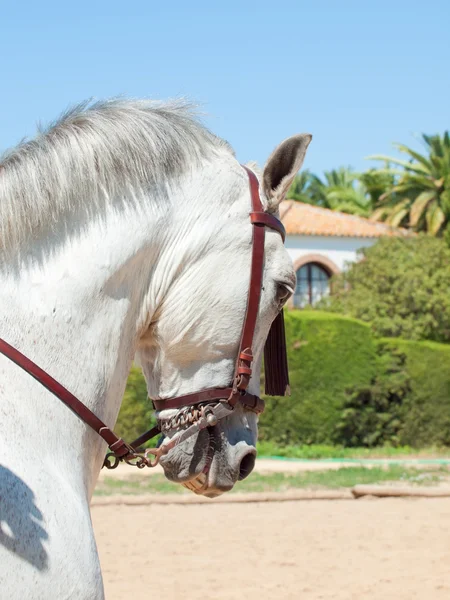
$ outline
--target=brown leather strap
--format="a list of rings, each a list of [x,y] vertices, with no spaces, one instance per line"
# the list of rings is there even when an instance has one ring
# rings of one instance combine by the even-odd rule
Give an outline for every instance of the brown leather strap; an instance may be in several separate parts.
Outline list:
[[[265,230],[258,218],[253,224],[253,235],[252,248],[251,271],[246,310],[243,326],[236,365],[233,385],[234,393],[229,401],[232,406],[240,400],[237,392],[246,390],[252,374],[252,368],[253,354],[252,347],[259,306],[262,285],[264,261],[264,252]],[[260,215],[264,213],[259,193],[259,182],[255,174],[248,168],[244,167],[248,174],[250,186],[252,209],[250,216],[253,214]],[[242,357],[244,355],[251,356],[251,360]]]
[[[188,406],[193,406],[200,403],[227,400],[233,393],[233,388],[212,388],[195,393],[168,399],[152,399],[155,410],[159,411],[173,409],[179,409]],[[263,400],[252,394],[246,393],[239,393],[239,402],[257,412],[262,412],[264,405]],[[134,441],[131,445],[134,447]]]
[[[250,216],[252,224],[257,225],[265,225],[281,234],[284,243],[286,236],[286,231],[284,226],[280,220],[273,215],[263,212],[251,212]]]
[[[154,437],[155,437],[161,433],[159,426],[157,425],[144,433],[137,438],[131,442],[130,446],[136,451],[145,443]]]
[[[238,354],[238,359],[236,368],[235,379],[238,389],[245,390],[250,380],[251,374],[247,369],[251,367],[252,361],[246,361],[241,358],[242,353],[248,353],[253,355],[252,347],[259,307],[263,276],[264,256],[264,246],[265,232],[263,227],[255,226],[253,232],[253,246],[251,268],[251,276],[248,294],[246,311]],[[239,370],[242,366],[246,371]]]
[[[251,410],[257,413],[263,413],[265,406],[264,400],[257,396],[247,392],[243,395],[241,395],[239,402]]]
[[[108,445],[115,454],[120,457],[128,455],[131,449],[122,439],[118,437],[89,409],[70,392],[44,371],[32,361],[16,349],[0,338],[0,352],[37,380],[37,381],[58,398],[69,408],[83,421],[93,429],[106,441]]]
[[[218,401],[227,399],[233,391],[231,387],[226,388],[211,388],[194,393],[173,398],[165,399],[152,399],[154,408],[158,411],[181,408],[185,406],[190,406],[205,402]]]
[[[259,182],[254,172],[245,166],[243,166],[248,175],[250,187],[252,208],[252,212],[263,213],[265,214],[264,208],[261,201],[259,191]]]

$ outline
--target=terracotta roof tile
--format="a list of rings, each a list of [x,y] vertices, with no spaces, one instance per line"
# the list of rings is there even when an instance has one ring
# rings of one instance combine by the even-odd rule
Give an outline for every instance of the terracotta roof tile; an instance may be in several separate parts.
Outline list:
[[[280,215],[288,235],[332,236],[343,237],[358,237],[373,238],[385,236],[407,236],[412,234],[409,230],[392,227],[383,223],[372,221],[366,218],[356,216],[330,210],[291,200],[281,202]]]

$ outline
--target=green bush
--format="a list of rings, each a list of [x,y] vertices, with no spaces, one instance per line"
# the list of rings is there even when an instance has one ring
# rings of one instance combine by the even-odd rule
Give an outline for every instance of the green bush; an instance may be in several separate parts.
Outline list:
[[[272,441],[278,444],[328,444],[334,441],[334,434],[347,394],[347,389],[353,386],[368,385],[375,375],[376,369],[376,349],[369,326],[359,321],[323,312],[322,311],[290,311],[285,313],[287,344],[290,371],[291,397],[281,398],[266,398],[266,410],[260,417],[260,437],[262,441]]]
[[[399,437],[399,443],[409,445],[416,448],[432,444],[450,446],[450,346],[431,342],[410,342],[403,340],[381,340],[380,345],[380,352],[403,353],[405,360],[405,366],[409,379],[410,392],[406,395],[403,402],[402,421]]]
[[[282,446],[298,446],[316,444],[332,444],[344,447],[378,447],[386,445],[397,447],[404,445],[418,448],[433,445],[450,447],[450,345],[431,342],[415,342],[397,339],[378,339],[373,336],[368,325],[356,320],[318,311],[291,311],[286,314],[286,324],[292,397],[288,398],[266,398],[267,409],[260,418],[260,438],[263,445],[270,442]]]
[[[411,378],[406,366],[407,359],[405,353],[392,344],[389,348],[385,348],[379,343],[377,350],[377,367],[376,372],[370,383],[358,386],[352,386],[348,391],[333,437],[335,442],[346,447],[353,447],[398,446],[404,421],[404,401],[411,392]]]
[[[374,246],[362,250],[363,260],[352,264],[347,271],[335,278],[333,282],[333,295],[324,302],[324,309],[353,317],[370,323],[375,334],[381,337],[399,337],[412,340],[430,340],[442,342],[450,342],[450,248],[443,240],[424,235],[411,238],[382,238]]]
[[[146,383],[140,368],[133,366],[129,375],[125,392],[115,429],[115,432],[127,442],[131,442],[156,424],[156,420],[153,415],[153,410],[152,405],[148,397]]]
[[[354,386],[344,404],[336,430],[334,440],[347,447],[352,446],[372,447],[387,444],[392,446],[407,445],[417,448],[433,444],[440,446],[450,445],[450,346],[428,342],[412,342],[396,339],[384,339],[377,342],[377,373],[368,386]]]

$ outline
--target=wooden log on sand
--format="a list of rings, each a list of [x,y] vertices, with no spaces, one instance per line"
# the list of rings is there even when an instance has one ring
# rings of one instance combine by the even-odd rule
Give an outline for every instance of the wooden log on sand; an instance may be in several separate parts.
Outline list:
[[[352,495],[356,498],[360,498],[365,496],[384,497],[420,497],[427,498],[450,497],[450,487],[402,487],[371,485],[356,485],[351,489]]]
[[[294,490],[279,492],[243,493],[221,496],[213,500],[204,497],[191,494],[143,494],[134,496],[130,495],[94,496],[91,502],[91,506],[95,507],[99,506],[118,505],[131,505],[135,506],[157,504],[225,504],[263,502],[283,502],[307,500],[349,500],[353,501],[353,497],[349,489],[335,490],[325,490]]]

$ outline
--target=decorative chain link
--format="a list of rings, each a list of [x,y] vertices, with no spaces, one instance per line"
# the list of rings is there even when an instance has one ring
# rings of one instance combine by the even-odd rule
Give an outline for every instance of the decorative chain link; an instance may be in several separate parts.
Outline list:
[[[204,405],[199,405],[182,408],[176,415],[169,419],[160,421],[161,432],[168,432],[172,430],[191,425],[205,416],[205,412],[209,404]]]

